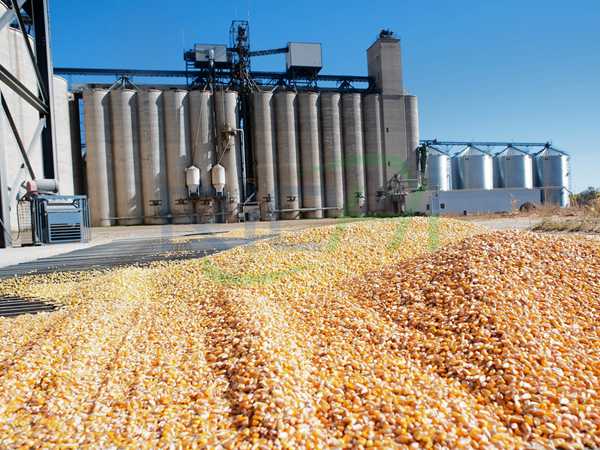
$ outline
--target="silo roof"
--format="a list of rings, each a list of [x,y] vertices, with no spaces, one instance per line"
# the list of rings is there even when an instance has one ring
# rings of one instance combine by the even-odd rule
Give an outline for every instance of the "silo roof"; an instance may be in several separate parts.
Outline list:
[[[530,156],[528,152],[522,149],[520,149],[511,145],[510,145],[498,153],[497,154],[496,156],[521,156],[526,155]]]
[[[555,148],[550,146],[551,147],[546,147],[535,154],[536,158],[538,156],[551,156],[556,155],[565,156],[569,157],[569,154],[564,151]]]
[[[455,155],[458,156],[477,156],[484,155],[493,156],[490,152],[481,149],[472,145],[469,145]]]
[[[433,145],[428,145],[427,147],[427,151],[430,152],[434,152],[442,155],[449,156],[449,154],[448,152],[436,147],[432,146]]]

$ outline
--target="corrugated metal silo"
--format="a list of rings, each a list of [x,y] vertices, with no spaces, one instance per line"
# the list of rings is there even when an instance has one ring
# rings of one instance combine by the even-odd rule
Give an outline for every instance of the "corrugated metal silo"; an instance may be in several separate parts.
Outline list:
[[[261,220],[275,220],[278,216],[273,212],[277,207],[276,172],[275,162],[276,158],[274,115],[274,104],[273,93],[270,91],[256,91],[253,97],[254,125],[254,150],[256,159],[257,181],[257,200],[259,204]]]
[[[237,109],[237,104],[238,94],[234,91],[217,91],[215,95],[218,131],[222,132],[226,129],[230,131],[226,146],[219,149],[222,153],[223,148],[227,148],[224,154],[218,156],[219,162],[225,168],[226,176],[226,182],[225,191],[228,196],[225,213],[227,221],[236,221],[239,210],[240,198],[240,179],[238,162],[240,150],[239,135],[237,131],[238,126]]]
[[[162,95],[161,91],[157,89],[144,89],[138,92],[139,128],[139,143],[141,166],[141,174],[144,220],[145,224],[166,224],[169,211],[169,205],[166,156],[165,148]]]
[[[456,155],[458,175],[460,179],[460,189],[493,189],[493,157],[488,153],[474,146],[468,146]]]
[[[343,118],[344,152],[345,184],[346,188],[346,208],[348,215],[355,216],[361,216],[365,214],[366,210],[365,176],[364,165],[364,153],[363,132],[361,102],[361,95],[357,93],[342,94]]]
[[[214,164],[215,154],[215,148],[213,114],[212,95],[210,91],[203,91],[195,90],[190,92],[189,96],[190,100],[190,121],[192,160],[193,165],[200,170],[200,178],[201,186],[200,195],[208,197],[212,197],[214,191],[212,187],[211,176],[211,169]],[[196,211],[199,215],[202,223],[214,221],[214,209],[213,205],[207,202],[198,202]]]
[[[322,92],[321,97],[322,144],[324,167],[325,197],[325,207],[334,207],[338,209],[326,210],[327,217],[333,218],[342,216],[344,211],[344,175],[342,145],[342,138],[340,112],[341,112],[341,97],[339,93],[327,92]]]
[[[370,94],[365,96],[363,101],[365,130],[364,138],[365,144],[365,166],[367,190],[367,203],[369,212],[376,212],[381,210],[384,205],[377,196],[377,191],[383,191],[385,182],[384,176],[383,157],[382,135],[381,120],[381,99],[379,94]]]
[[[427,187],[429,190],[450,191],[451,173],[451,167],[450,156],[445,152],[433,146],[427,146],[427,153],[426,173],[427,181]]]
[[[500,186],[504,188],[520,188],[533,189],[533,170],[532,157],[526,152],[513,146],[509,146],[497,154],[495,158],[497,162],[498,170],[500,181]]]
[[[87,88],[83,90],[84,113],[84,119],[87,149],[86,158],[86,167],[87,189],[89,200],[90,215],[93,226],[109,226],[114,224],[115,210],[115,197],[113,164],[110,131],[110,118],[109,95],[106,89]]]
[[[115,89],[110,93],[111,116],[111,130],[115,180],[116,207],[117,221],[119,225],[137,225],[143,223],[143,202],[141,184],[141,172],[139,156],[139,145],[137,115],[137,102],[136,91],[131,89]]]
[[[317,211],[308,211],[303,214],[305,218],[323,218],[322,205],[321,158],[321,153],[319,135],[319,123],[318,110],[319,94],[312,92],[299,93],[299,117],[301,164],[302,196],[302,204],[304,208],[315,208]]]
[[[56,136],[56,150],[55,148],[57,170],[56,175],[59,182],[59,189],[61,194],[66,195],[74,195],[73,162],[71,147],[71,135],[68,86],[66,79],[54,75],[53,80],[54,112],[53,128]]]
[[[418,100],[416,96],[410,95],[404,96],[405,110],[406,141],[407,143],[409,178],[417,178],[416,155],[416,151],[419,144],[419,129],[418,106]]]
[[[186,169],[192,164],[189,137],[189,105],[186,90],[172,89],[163,92],[164,115],[168,189],[170,210],[175,224],[192,223],[193,205],[189,198],[186,183]]]
[[[298,171],[298,157],[297,138],[295,106],[296,100],[296,93],[289,91],[280,91],[275,94],[276,116],[277,154],[279,182],[279,204],[281,210],[292,210],[280,214],[281,220],[298,219],[300,215],[298,210],[300,206],[300,195]]]
[[[569,158],[568,154],[552,147],[547,147],[535,155],[537,169],[543,190],[543,194],[544,202],[565,207],[569,206],[569,185],[570,181]]]

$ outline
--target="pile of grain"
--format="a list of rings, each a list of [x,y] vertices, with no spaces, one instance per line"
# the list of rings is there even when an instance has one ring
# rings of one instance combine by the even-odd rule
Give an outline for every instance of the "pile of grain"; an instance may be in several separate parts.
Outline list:
[[[461,222],[433,218],[372,221],[303,231],[199,260],[159,264],[83,274],[61,274],[0,283],[0,292],[47,297],[69,306],[55,313],[0,320],[0,445],[4,447],[54,445],[257,448],[427,447],[562,447],[600,444],[597,389],[600,366],[597,318],[600,289],[598,245],[574,240],[505,233],[478,235],[481,230]]]

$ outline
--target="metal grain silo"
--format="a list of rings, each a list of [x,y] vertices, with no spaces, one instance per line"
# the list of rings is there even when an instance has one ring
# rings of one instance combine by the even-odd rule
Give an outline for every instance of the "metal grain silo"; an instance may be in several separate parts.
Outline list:
[[[324,167],[325,197],[325,207],[336,208],[327,210],[327,217],[333,218],[342,216],[344,211],[344,176],[342,142],[342,136],[340,115],[341,107],[341,97],[339,93],[327,92],[322,92],[321,97],[322,144]]]
[[[139,145],[137,115],[137,102],[136,91],[131,89],[115,89],[110,93],[111,116],[111,132],[114,163],[116,206],[117,221],[119,225],[137,225],[143,223],[143,198],[141,186],[141,170],[139,156]]]
[[[186,183],[186,169],[192,164],[189,137],[189,105],[187,95],[187,91],[178,89],[171,89],[163,92],[164,117],[165,125],[165,142],[169,199],[169,207],[175,224],[192,223],[193,206],[189,198]]]
[[[405,120],[407,153],[407,163],[409,171],[409,178],[417,178],[416,155],[416,151],[419,144],[419,130],[418,107],[418,101],[416,96],[410,95],[404,95]]]
[[[504,188],[520,188],[533,189],[533,168],[532,157],[527,152],[509,145],[508,147],[498,153],[495,157],[497,164],[500,182],[500,186]]]
[[[299,118],[301,165],[302,197],[302,206],[305,208],[315,208],[315,211],[308,211],[303,214],[305,218],[323,218],[322,203],[321,160],[321,154],[319,134],[319,123],[318,110],[319,94],[312,92],[299,93]]]
[[[261,220],[274,220],[278,217],[273,211],[277,208],[276,171],[275,163],[276,159],[274,108],[273,92],[259,90],[253,94],[254,128],[254,149],[256,161],[257,179],[257,201],[259,204]]]
[[[569,165],[569,156],[564,152],[551,147],[547,147],[535,155],[536,165],[543,192],[543,196],[544,202],[564,207],[569,206],[569,178],[570,174]]]
[[[364,165],[364,150],[362,120],[361,95],[357,93],[342,94],[343,120],[344,152],[345,184],[346,188],[346,209],[349,216],[361,216],[365,214],[366,210],[365,176]]]
[[[474,146],[468,146],[456,155],[457,168],[460,181],[460,189],[493,189],[493,159],[492,155]]]
[[[363,100],[364,114],[364,127],[365,165],[367,192],[367,203],[369,212],[376,212],[381,210],[384,205],[377,195],[378,191],[383,191],[385,182],[384,175],[382,138],[381,117],[381,99],[379,94],[370,94],[365,96]]]
[[[450,190],[451,178],[451,163],[450,156],[442,150],[432,146],[427,146],[427,153],[426,174],[427,182],[427,190],[433,190],[446,191]]]
[[[280,214],[280,219],[298,219],[300,216],[299,211],[300,205],[300,194],[298,170],[298,157],[297,138],[295,106],[296,100],[296,93],[289,91],[280,91],[275,94],[276,117],[277,153],[279,188],[279,204],[281,210],[290,210]]]
[[[53,125],[56,146],[55,153],[57,171],[56,176],[59,182],[59,192],[64,195],[74,195],[73,162],[71,147],[71,134],[68,85],[66,79],[53,75],[54,116]]]
[[[139,143],[141,167],[141,177],[144,218],[144,224],[166,224],[169,211],[169,204],[167,174],[167,170],[163,119],[164,115],[161,90],[156,89],[142,89],[138,94],[139,134],[140,139]]]
[[[212,95],[210,91],[203,91],[195,90],[190,92],[189,96],[190,108],[190,126],[191,138],[192,160],[193,165],[200,170],[200,195],[206,197],[212,197],[214,193],[211,180],[211,169],[215,162],[215,133],[213,115]],[[215,212],[212,203],[202,201],[197,203],[196,211],[198,214],[202,223],[213,221]]]
[[[110,131],[110,116],[109,97],[107,89],[87,88],[83,90],[84,118],[86,141],[86,169],[87,189],[91,221],[93,226],[110,226],[114,224],[115,210],[115,197],[113,165]]]
[[[221,91],[216,91],[215,96],[218,130],[221,134],[221,146],[217,160],[225,168],[226,180],[225,192],[227,196],[226,210],[225,212],[227,221],[236,221],[240,205],[240,178],[238,161],[240,158],[240,146],[238,128],[238,113],[237,104],[238,94],[234,91]]]

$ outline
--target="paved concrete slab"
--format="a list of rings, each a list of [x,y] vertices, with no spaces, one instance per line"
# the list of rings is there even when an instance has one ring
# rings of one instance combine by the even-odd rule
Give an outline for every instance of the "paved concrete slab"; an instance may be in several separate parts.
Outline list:
[[[83,261],[86,257],[91,266],[93,262],[91,255],[99,255],[98,258],[107,258],[112,251],[119,255],[130,264],[136,262],[135,258],[144,261],[150,260],[144,249],[153,249],[160,256],[153,259],[167,259],[178,247],[180,253],[187,252],[195,257],[203,256],[213,249],[221,250],[246,243],[259,237],[278,234],[282,232],[339,223],[337,219],[320,219],[318,220],[304,220],[223,224],[205,224],[141,226],[93,228],[91,234],[91,241],[87,243],[58,244],[29,247],[19,247],[0,250],[0,277],[13,275],[34,271],[47,270],[53,266],[55,271],[60,267],[71,271],[64,263],[71,258]],[[205,242],[179,243],[172,240],[186,237],[193,238],[202,237]],[[123,248],[129,248],[134,256],[127,259]],[[72,266],[83,267],[84,263],[77,263]],[[39,264],[25,265],[40,260]],[[231,238],[239,239],[236,244]],[[110,247],[111,242],[116,246]],[[109,261],[104,266],[110,265]]]

